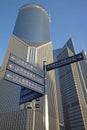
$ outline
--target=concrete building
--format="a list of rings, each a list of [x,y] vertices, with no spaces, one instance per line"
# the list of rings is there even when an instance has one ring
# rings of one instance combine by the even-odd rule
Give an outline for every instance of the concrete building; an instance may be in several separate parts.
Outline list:
[[[86,102],[83,87],[84,89],[84,83],[81,73],[81,69],[79,63],[78,61],[78,63],[74,63],[70,65],[65,66],[58,69],[59,78],[60,84],[61,93],[62,97],[63,110],[64,118],[65,130],[87,130],[87,106]],[[66,43],[61,49],[57,50],[57,58],[58,60],[66,58],[70,56],[75,55],[75,50],[74,48],[72,39],[70,38]]]
[[[32,111],[26,108],[29,104],[30,103],[21,104],[23,105],[19,106],[20,94],[21,86],[17,85],[15,85],[12,83],[8,82],[4,80],[3,79],[8,61],[8,60],[10,53],[11,53],[32,64],[36,66],[40,69],[43,70],[43,61],[45,61],[48,63],[46,64],[53,62],[52,42],[50,40],[50,27],[49,29],[50,19],[48,14],[45,10],[45,9],[38,5],[32,4],[27,4],[20,8],[16,23],[14,28],[13,33],[10,40],[8,47],[3,64],[0,70],[0,101],[3,103],[0,103],[0,113],[2,114],[2,111],[7,117],[7,114],[11,122],[11,117],[6,113],[9,112],[19,110],[20,112],[20,108],[23,112],[23,110],[27,109],[27,113],[26,122],[26,130],[30,130],[35,128],[35,130],[44,130],[43,116],[44,112],[44,97],[39,98],[39,102],[40,108],[35,110],[36,111],[32,110],[33,112],[29,112]],[[55,77],[54,71],[51,71],[47,73],[48,81],[47,80],[48,92],[48,100],[49,120],[49,129],[52,130],[60,130],[59,125],[58,111],[57,94],[56,88]],[[7,127],[9,128],[7,129],[15,130],[15,129],[14,125],[13,127]],[[5,127],[6,128],[7,128],[6,125],[8,126],[12,123],[8,124],[10,123],[5,123]],[[4,129],[4,127],[2,127],[1,130]],[[18,130],[21,128],[19,127],[18,127]],[[25,127],[23,127],[24,129],[22,130],[25,130]],[[2,117],[5,119],[2,115],[1,118]],[[1,122],[3,123],[2,119]],[[4,125],[0,124],[3,126],[4,126]],[[31,117],[31,121],[30,119]]]

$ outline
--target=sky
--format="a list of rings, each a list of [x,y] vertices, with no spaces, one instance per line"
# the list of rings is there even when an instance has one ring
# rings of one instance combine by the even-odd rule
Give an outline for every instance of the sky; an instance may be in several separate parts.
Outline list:
[[[19,10],[20,7],[24,5],[30,3],[28,4],[33,3],[41,5],[42,7],[46,9],[46,10],[50,15],[51,19],[50,28],[50,35],[53,47],[53,49],[58,49],[64,46],[64,45],[68,40],[71,36],[72,37],[76,51],[77,54],[83,50],[87,51],[87,0],[0,0],[0,66],[2,65],[4,58],[8,45],[10,39],[13,32],[13,31],[17,17]]]

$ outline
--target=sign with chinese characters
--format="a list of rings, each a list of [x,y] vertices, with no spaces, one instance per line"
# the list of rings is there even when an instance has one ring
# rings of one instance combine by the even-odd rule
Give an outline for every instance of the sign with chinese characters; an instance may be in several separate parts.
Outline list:
[[[28,69],[28,70],[33,72],[43,77],[44,77],[44,72],[40,70],[35,66],[27,62],[16,56],[12,54],[10,54],[9,60],[20,66],[25,68]]]
[[[40,93],[38,93],[35,91],[29,89],[25,87],[21,87],[20,100],[19,104],[22,104],[27,102],[31,102],[33,98],[34,99],[38,98],[44,95]]]
[[[84,60],[84,57],[82,53],[80,53],[78,54],[64,59],[59,60],[59,61],[46,65],[46,71],[50,71],[50,70],[62,67],[70,64],[78,61]]]
[[[12,54],[10,54],[8,62],[6,69],[5,76],[4,74],[4,79],[8,81],[18,85],[21,86],[20,100],[20,104],[22,104],[28,101],[32,101],[32,100],[40,97],[44,95],[44,72],[40,70],[35,66],[31,65],[31,64],[26,62],[20,58]]]
[[[8,70],[6,70],[5,77],[4,78],[9,81],[19,85],[27,88],[40,93],[44,94],[44,87],[42,85],[38,84],[37,83],[32,81],[17,74]]]
[[[16,72],[15,73],[20,75],[24,77],[32,80],[42,85],[44,85],[44,78],[41,76],[35,73],[31,73],[33,72],[28,70],[30,69],[27,69],[16,64],[10,61],[9,60],[7,67],[7,69],[11,70],[12,72]]]

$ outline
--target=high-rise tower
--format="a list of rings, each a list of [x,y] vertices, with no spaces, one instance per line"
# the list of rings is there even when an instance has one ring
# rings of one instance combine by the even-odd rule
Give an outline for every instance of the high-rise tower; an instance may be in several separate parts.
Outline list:
[[[50,32],[49,23],[50,19],[48,14],[42,7],[38,5],[33,5],[30,4],[26,5],[20,8],[16,23],[14,29],[13,33],[16,37],[17,36],[22,39],[31,42],[29,41],[33,42],[37,42],[46,43],[50,41]]]
[[[64,116],[65,130],[86,130],[87,128],[87,106],[85,98],[84,89],[83,90],[84,86],[83,79],[81,73],[81,69],[79,63],[78,61],[78,63],[74,63],[70,65],[65,66],[58,69],[59,78],[60,84],[61,93],[62,97],[63,109]],[[63,48],[59,49],[59,50],[57,54],[57,58],[58,60],[66,58],[70,56],[75,55],[75,50],[74,48],[72,39],[70,38],[64,46]]]
[[[10,41],[6,54],[1,71],[2,72],[0,77],[3,78],[4,74],[7,64],[10,53],[12,53],[17,56],[24,60],[33,64],[34,65],[35,65],[42,70],[43,70],[43,61],[45,61],[48,63],[46,64],[53,62],[52,43],[50,40],[50,36],[49,23],[50,21],[48,13],[42,7],[38,5],[32,4],[27,4],[20,8],[16,23],[14,29],[13,34],[11,37]],[[49,118],[49,124],[50,130],[59,130],[59,126],[58,111],[57,99],[56,88],[54,71],[50,71],[52,72],[48,72],[47,76],[48,78],[47,84],[48,88],[48,100]],[[35,130],[39,130],[44,129],[43,122],[43,107],[44,97],[41,97],[39,100],[40,109],[36,109],[35,114],[28,109],[27,116],[27,128],[25,129],[31,130],[32,128],[32,123],[34,123]],[[12,101],[9,107],[9,104],[10,100],[14,100],[14,95],[12,94],[13,92],[13,90],[11,94],[10,95],[9,91],[6,92],[1,91],[3,90],[3,86],[0,93],[2,93],[4,98],[4,94],[5,92],[5,99],[9,96],[8,100],[6,101],[7,107],[9,110],[10,111],[16,110],[16,108],[15,106],[13,110],[13,103]],[[18,100],[19,102],[20,90],[21,86],[17,86],[16,88],[17,94],[17,98],[15,104],[19,109]],[[24,103],[26,104],[22,104],[20,107],[22,110],[27,108],[28,103]],[[14,85],[9,85],[10,83],[8,85],[8,89],[13,88],[14,88]],[[6,87],[6,82],[4,86]],[[33,117],[34,115],[34,119]]]
[[[82,77],[83,80],[83,85],[84,83],[83,88],[83,89],[86,101],[87,103],[87,79],[86,81],[87,77],[87,61],[85,60],[80,62],[80,66],[81,70],[80,68]],[[87,58],[87,52],[85,51],[83,51],[85,58]]]

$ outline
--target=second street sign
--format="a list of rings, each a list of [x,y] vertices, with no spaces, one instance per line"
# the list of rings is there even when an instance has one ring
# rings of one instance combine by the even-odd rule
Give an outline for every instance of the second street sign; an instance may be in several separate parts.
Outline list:
[[[17,74],[8,70],[6,70],[5,77],[3,78],[11,82],[19,85],[27,88],[42,94],[44,94],[44,87],[39,84],[37,84],[37,83],[32,81]]]
[[[44,85],[44,78],[37,74],[32,72],[33,71],[29,71],[29,69],[27,69],[16,64],[10,61],[9,60],[7,67],[7,69],[12,71],[20,75],[25,77],[26,78],[30,79],[42,85]]]
[[[81,53],[78,54],[64,59],[59,60],[59,61],[46,65],[46,71],[50,71],[50,70],[62,67],[66,65],[68,65],[75,62],[79,61],[84,60],[83,54]]]

